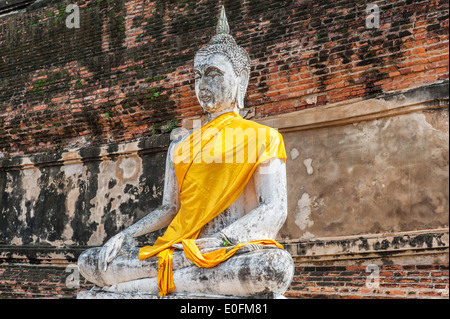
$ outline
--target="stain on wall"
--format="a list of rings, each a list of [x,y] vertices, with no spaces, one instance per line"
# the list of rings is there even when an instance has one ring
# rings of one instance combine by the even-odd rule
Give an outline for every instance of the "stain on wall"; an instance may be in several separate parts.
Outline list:
[[[141,218],[159,205],[162,199],[166,150],[170,141],[167,135],[151,137],[149,141],[138,141],[131,143],[91,147],[63,151],[58,154],[29,157],[21,157],[0,160],[0,245],[48,245],[58,247],[69,245],[92,246],[99,246],[118,232]]]

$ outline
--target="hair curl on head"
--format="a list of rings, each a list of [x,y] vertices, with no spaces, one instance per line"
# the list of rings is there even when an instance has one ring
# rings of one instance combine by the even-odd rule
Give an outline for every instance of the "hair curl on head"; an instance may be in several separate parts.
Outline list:
[[[236,75],[239,76],[242,74],[242,71],[246,71],[248,77],[250,73],[250,58],[246,50],[238,46],[236,42],[232,36],[228,34],[217,34],[211,39],[210,43],[198,51],[196,55],[210,55],[215,53],[219,53],[223,54],[229,58],[231,62]]]

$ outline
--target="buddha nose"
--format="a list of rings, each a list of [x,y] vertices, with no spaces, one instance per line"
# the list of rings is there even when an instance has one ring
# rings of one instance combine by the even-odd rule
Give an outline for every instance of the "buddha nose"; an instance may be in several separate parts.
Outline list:
[[[199,88],[200,92],[204,93],[205,92],[207,91],[207,81],[206,81],[204,76],[202,76],[199,80]]]
[[[202,93],[206,91],[205,82],[203,78],[201,80],[200,78],[199,89],[201,93],[202,91]]]

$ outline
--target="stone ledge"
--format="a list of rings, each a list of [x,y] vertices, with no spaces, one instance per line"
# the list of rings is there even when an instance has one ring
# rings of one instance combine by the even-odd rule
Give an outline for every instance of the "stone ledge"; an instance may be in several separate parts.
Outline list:
[[[334,261],[379,258],[385,258],[391,256],[400,256],[447,255],[449,251],[449,228],[379,234],[369,234],[350,236],[315,238],[303,240],[296,239],[292,240],[279,241],[292,256],[296,264],[301,264],[309,262]],[[62,247],[34,245],[23,246],[7,245],[0,245],[0,260],[15,262],[42,264],[65,264],[74,263],[82,252],[93,247],[89,246],[72,246]]]
[[[110,159],[114,159],[122,157],[138,156],[161,152],[166,152],[170,142],[170,134],[162,134],[148,137],[144,137],[132,142],[117,143],[96,145],[92,145],[76,148],[69,148],[55,153],[49,154],[42,153],[31,155],[22,155],[9,158],[0,158],[0,171],[22,170],[46,167],[64,166],[88,163],[89,162],[98,162]]]
[[[123,293],[115,293],[102,291],[97,288],[94,288],[88,291],[80,291],[77,295],[77,299],[285,299],[281,296],[267,295],[248,297],[237,296],[221,295],[197,294],[191,294],[181,293],[171,294],[164,296],[160,296],[154,293],[141,293],[137,292]]]
[[[386,117],[390,117],[398,115],[426,110],[444,108],[449,106],[449,95],[448,80],[441,83],[437,83],[427,86],[420,87],[405,91],[388,94],[369,99],[358,99],[345,101],[322,106],[268,117],[259,119],[253,119],[258,123],[278,129],[281,133],[314,129],[344,125]]]
[[[305,240],[291,240],[282,242],[286,250],[290,252],[296,264],[323,262],[350,261],[381,258],[402,257],[421,257],[430,255],[445,256],[448,258],[449,248],[449,228],[437,229],[381,234],[367,234],[359,236],[349,236],[320,238],[316,238]]]
[[[66,266],[71,263],[76,263],[79,255],[91,246],[69,246],[59,247],[48,245],[4,245],[0,244],[0,264],[3,262],[9,263],[8,262],[29,264],[52,265],[57,265]]]

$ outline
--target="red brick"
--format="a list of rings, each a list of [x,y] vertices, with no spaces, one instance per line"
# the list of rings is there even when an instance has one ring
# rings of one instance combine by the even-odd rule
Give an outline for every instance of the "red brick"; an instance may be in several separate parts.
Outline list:
[[[400,75],[402,74],[398,71],[395,71],[390,73],[389,74],[390,77],[395,77]]]
[[[385,293],[389,295],[405,295],[406,293],[406,291],[402,290],[386,290]]]
[[[422,47],[418,48],[413,49],[413,54],[418,54],[427,52],[426,51],[426,49]]]
[[[424,296],[428,296],[437,297],[441,295],[443,293],[436,291],[419,291],[419,295]]]
[[[425,66],[424,65],[421,65],[413,67],[413,71],[416,72],[424,71],[425,70]]]

